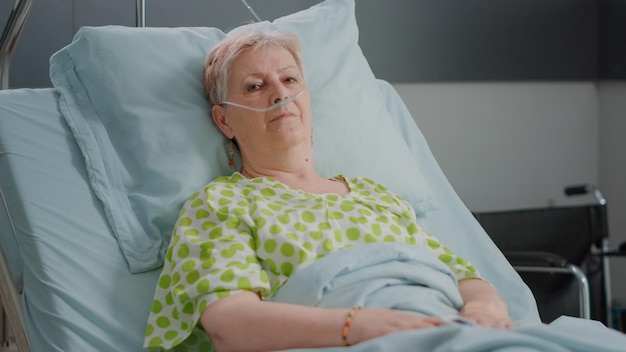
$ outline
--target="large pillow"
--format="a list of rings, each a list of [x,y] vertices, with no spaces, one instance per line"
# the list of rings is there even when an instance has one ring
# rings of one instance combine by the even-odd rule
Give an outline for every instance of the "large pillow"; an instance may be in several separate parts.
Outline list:
[[[80,29],[72,43],[51,57],[51,80],[60,93],[61,110],[82,151],[88,170],[92,188],[103,204],[108,221],[132,272],[146,271],[161,265],[174,223],[184,199],[214,178],[234,171],[226,162],[225,139],[211,121],[210,107],[203,97],[202,74],[205,57],[213,45],[226,35],[217,28],[135,28],[108,26]],[[358,33],[353,0],[327,0],[303,11],[268,22],[253,23],[234,29],[289,30],[297,34],[303,42],[303,61],[312,98],[315,166],[320,175],[331,176],[339,173],[373,178],[410,201],[419,213],[433,209],[433,197],[422,173],[384,105],[385,101],[376,83],[375,78],[358,45]]]

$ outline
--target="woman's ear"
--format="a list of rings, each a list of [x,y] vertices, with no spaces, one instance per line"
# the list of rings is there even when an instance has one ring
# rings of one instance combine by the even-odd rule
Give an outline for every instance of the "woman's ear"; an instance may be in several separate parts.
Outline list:
[[[229,124],[228,124],[224,107],[220,105],[214,104],[211,109],[213,119],[215,123],[220,129],[228,139],[232,139],[234,136],[232,129]]]

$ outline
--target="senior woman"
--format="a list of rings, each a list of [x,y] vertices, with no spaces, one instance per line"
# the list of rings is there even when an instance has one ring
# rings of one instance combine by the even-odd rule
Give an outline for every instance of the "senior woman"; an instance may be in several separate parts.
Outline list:
[[[326,309],[274,302],[268,300],[295,272],[334,251],[374,241],[392,241],[426,246],[437,255],[445,254],[453,258],[448,264],[457,277],[459,290],[464,304],[459,314],[480,325],[502,328],[512,326],[505,302],[491,285],[481,279],[475,268],[451,252],[417,224],[414,212],[408,203],[372,180],[339,176],[328,179],[315,173],[312,151],[312,113],[300,55],[300,43],[295,35],[282,31],[266,33],[248,31],[228,36],[208,54],[204,75],[205,86],[214,121],[228,139],[239,148],[242,160],[241,170],[215,180],[190,197],[183,208],[175,228],[158,284],[145,338],[145,347],[195,346],[201,350],[238,351],[338,346],[354,344],[384,335],[410,329],[434,328],[444,323],[439,318],[413,314],[387,309]],[[228,152],[232,165],[233,152]],[[353,223],[355,217],[364,220]]]

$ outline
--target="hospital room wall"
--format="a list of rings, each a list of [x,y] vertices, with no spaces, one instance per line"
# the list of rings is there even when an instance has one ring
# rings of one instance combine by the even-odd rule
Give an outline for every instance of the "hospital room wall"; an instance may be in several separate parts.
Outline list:
[[[576,183],[597,183],[608,198],[612,244],[626,241],[626,183],[626,164],[623,153],[626,144],[626,81],[586,79],[572,80],[535,80],[523,80],[412,82],[393,82],[407,104],[443,170],[458,193],[471,210],[490,210],[567,204],[586,200],[564,198],[562,191],[564,186]],[[11,80],[13,88],[50,86],[47,78],[48,56],[70,42],[77,28],[83,25],[134,24],[134,3],[126,0],[47,0],[36,2],[14,59]],[[195,25],[188,22],[189,18],[212,17],[211,23],[223,29],[249,19],[249,14],[236,8],[242,6],[236,1],[219,1],[225,12],[239,14],[240,18],[210,15],[216,0],[209,1],[183,0],[186,11],[172,11],[171,1],[148,1],[148,25]],[[281,13],[286,14],[318,2],[314,0],[282,1]],[[614,280],[614,296],[626,298],[626,280]],[[0,5],[0,22],[12,6],[12,1],[2,1]],[[271,8],[255,8],[262,18],[270,18],[274,12]],[[618,265],[626,265],[616,261],[614,278],[621,278]],[[363,6],[383,2],[359,0]],[[365,27],[374,22],[363,21],[360,26]],[[366,37],[368,31],[362,27],[361,34]],[[397,1],[407,6],[413,1]]]

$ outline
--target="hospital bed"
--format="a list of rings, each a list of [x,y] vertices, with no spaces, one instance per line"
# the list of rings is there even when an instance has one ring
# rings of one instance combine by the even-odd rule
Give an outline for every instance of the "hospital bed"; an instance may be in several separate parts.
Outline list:
[[[80,29],[72,43],[51,57],[50,75],[54,88],[5,90],[0,92],[0,229],[2,302],[13,336],[7,349],[30,351],[140,351],[163,256],[175,219],[185,198],[213,178],[234,172],[226,160],[225,139],[210,120],[208,104],[203,97],[201,73],[207,51],[226,34],[216,28],[134,28],[110,26]],[[407,199],[414,205],[420,224],[458,254],[470,260],[507,300],[512,318],[520,325],[540,323],[533,294],[452,189],[405,105],[389,83],[375,78],[359,47],[353,0],[328,0],[310,8],[269,22],[258,22],[241,27],[267,30],[279,28],[296,32],[304,43],[303,61],[312,98],[316,167],[321,174],[331,176],[339,173],[372,177]]]

